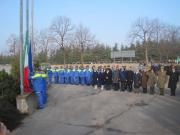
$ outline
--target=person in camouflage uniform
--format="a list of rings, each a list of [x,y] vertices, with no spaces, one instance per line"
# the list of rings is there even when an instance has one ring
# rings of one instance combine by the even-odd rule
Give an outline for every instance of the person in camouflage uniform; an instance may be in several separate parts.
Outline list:
[[[160,91],[160,95],[164,95],[164,91],[165,85],[167,81],[167,77],[166,72],[164,69],[164,66],[162,66],[161,65],[160,70],[158,73],[158,80],[157,85]]]
[[[157,77],[154,72],[153,68],[151,68],[147,73],[148,78],[148,82],[147,83],[149,88],[150,86],[150,94],[154,94],[154,91],[155,85],[157,82]]]

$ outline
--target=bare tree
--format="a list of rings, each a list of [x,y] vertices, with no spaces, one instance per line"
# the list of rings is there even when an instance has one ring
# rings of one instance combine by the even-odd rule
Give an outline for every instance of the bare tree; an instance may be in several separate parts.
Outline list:
[[[81,63],[83,66],[84,62],[84,52],[85,48],[90,46],[93,45],[95,40],[94,41],[95,37],[96,36],[94,36],[90,33],[89,29],[83,26],[84,25],[79,25],[76,30],[75,35],[75,40],[76,44],[79,48],[80,49]]]
[[[177,42],[178,39],[179,41],[180,37],[180,27],[179,27],[172,25],[166,25],[166,35],[165,35],[167,40],[172,42],[175,43]]]
[[[49,31],[48,29],[44,29],[46,30],[42,30],[39,34],[38,39],[38,44],[39,50],[43,51],[45,54],[46,59],[45,57],[46,63],[48,59],[48,54],[50,50],[50,45],[53,41]]]
[[[153,19],[155,20],[152,20],[152,24],[154,28],[154,35],[153,33],[154,37],[154,41],[156,41],[157,47],[157,49],[159,53],[159,60],[161,63],[162,59],[162,50],[161,52],[162,48],[162,45],[160,41],[164,39],[165,29],[165,25],[157,19]]]
[[[7,45],[9,46],[9,52],[13,54],[14,56],[19,53],[19,48],[20,50],[19,45],[19,41],[18,37],[14,34],[10,35],[10,36],[7,41]]]
[[[32,43],[33,47],[32,45],[32,51],[33,57],[39,53],[39,42],[40,38],[39,40],[40,36],[40,32],[38,30],[34,30],[33,39],[33,45]]]
[[[152,21],[151,21],[147,18],[139,18],[135,23],[133,26],[132,33],[131,31],[130,35],[133,39],[134,40],[138,40],[142,42],[143,42],[145,49],[145,59],[147,65],[149,61],[148,58],[148,41],[150,41],[152,39],[154,31],[154,27]]]
[[[65,45],[68,40],[68,36],[69,36],[71,31],[73,30],[73,26],[71,22],[70,18],[59,16],[61,17],[57,17],[53,22],[50,28],[52,32],[52,36],[54,40],[59,46],[62,50],[63,48],[64,56],[64,64],[66,64],[66,54]]]
[[[176,52],[177,50],[177,48],[180,48],[180,47],[177,47],[176,49],[176,45],[178,45],[178,43],[180,40],[179,41],[180,37],[180,27],[172,25],[165,25],[164,36],[164,40],[166,41],[164,47],[163,45],[163,49],[165,49],[165,53],[167,61],[169,59],[169,55],[173,56]]]

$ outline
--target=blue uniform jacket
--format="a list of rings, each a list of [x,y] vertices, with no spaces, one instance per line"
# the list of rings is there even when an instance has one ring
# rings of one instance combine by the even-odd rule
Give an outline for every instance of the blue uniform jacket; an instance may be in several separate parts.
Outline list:
[[[119,73],[120,81],[126,81],[126,71],[120,71]]]

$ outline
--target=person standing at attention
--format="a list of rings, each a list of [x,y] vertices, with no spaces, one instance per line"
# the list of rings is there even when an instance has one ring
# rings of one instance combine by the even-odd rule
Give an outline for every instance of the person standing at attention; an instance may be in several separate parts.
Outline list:
[[[143,70],[142,68],[141,77],[142,75],[141,80],[141,84],[143,91],[143,93],[147,93],[147,87],[148,77],[146,69],[144,68]]]
[[[175,70],[175,66],[173,66],[172,65],[171,70],[166,74],[169,75],[169,79],[168,88],[172,89],[171,90],[171,96],[175,96],[177,85],[177,84],[179,80],[179,75],[177,71]]]
[[[147,82],[148,86],[149,88],[150,86],[150,94],[152,94],[153,96],[154,92],[155,85],[157,82],[157,78],[152,67],[151,67],[149,71],[147,72],[148,78],[148,84]]]
[[[164,71],[164,66],[162,66],[161,65],[160,70],[158,73],[158,81],[157,85],[160,91],[160,95],[164,95],[164,91],[166,82],[167,82],[167,77],[165,69]]]

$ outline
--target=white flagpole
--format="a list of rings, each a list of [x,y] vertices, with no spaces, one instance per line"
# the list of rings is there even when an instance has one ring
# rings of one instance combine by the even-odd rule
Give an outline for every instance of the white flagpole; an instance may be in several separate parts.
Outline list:
[[[20,92],[22,96],[24,94],[24,90],[23,79],[24,81],[23,76],[23,59],[24,61],[23,56],[24,58],[23,51],[23,0],[20,0],[20,37],[19,35],[20,39],[20,88],[21,92]]]
[[[29,0],[26,0],[26,30],[28,33],[29,36]]]
[[[34,0],[31,0],[31,42],[32,50],[32,54],[34,51]]]

